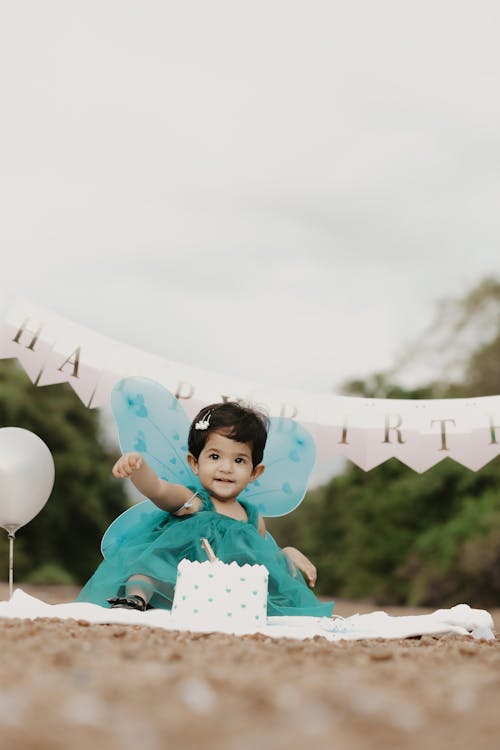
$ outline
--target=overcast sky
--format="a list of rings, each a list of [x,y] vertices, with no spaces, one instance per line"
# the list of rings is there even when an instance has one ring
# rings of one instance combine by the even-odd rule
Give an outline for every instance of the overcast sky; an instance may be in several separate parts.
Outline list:
[[[59,0],[0,0],[0,244],[1,248],[0,313],[20,294],[126,344],[225,374],[315,391],[335,391],[343,380],[390,366],[397,351],[429,323],[437,299],[463,294],[486,274],[500,275],[500,5],[496,1],[422,0],[277,1]]]

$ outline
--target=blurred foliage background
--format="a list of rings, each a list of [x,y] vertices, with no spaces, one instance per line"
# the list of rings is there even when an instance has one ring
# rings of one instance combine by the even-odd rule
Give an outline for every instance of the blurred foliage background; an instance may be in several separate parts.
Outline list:
[[[366,473],[351,464],[324,486],[310,492],[300,507],[291,516],[267,521],[267,526],[282,544],[298,547],[315,562],[318,569],[317,593],[347,598],[366,598],[381,604],[409,604],[441,607],[463,602],[482,607],[498,606],[500,601],[500,460],[499,456],[476,474],[447,458],[420,476],[394,459]],[[384,398],[453,398],[500,394],[500,281],[490,278],[482,281],[461,299],[441,302],[430,327],[404,351],[390,372],[374,374],[365,380],[356,380],[345,385],[344,394]],[[434,379],[411,389],[403,388],[396,379],[409,367],[436,372]]]
[[[317,593],[337,597],[369,599],[377,603],[446,606],[461,602],[483,607],[498,606],[500,599],[500,457],[475,473],[447,459],[420,476],[394,459],[367,473],[350,464],[325,485],[310,491],[301,506],[289,516],[266,523],[281,545],[297,546],[316,563],[319,573]],[[56,480],[52,496],[40,514],[17,534],[15,555],[16,579],[36,583],[84,583],[100,561],[100,539],[107,526],[127,505],[123,482],[112,479],[111,468],[117,456],[106,446],[98,413],[83,406],[69,386],[36,387],[13,361],[0,361],[0,426],[19,426],[33,431],[45,441],[55,458]],[[490,277],[477,284],[464,298],[440,302],[432,325],[415,341],[407,345],[390,370],[344,384],[344,394],[386,398],[436,398],[498,395],[500,364],[500,282]],[[407,369],[433,373],[410,389],[401,385]],[[0,533],[0,557],[7,577],[7,535]]]

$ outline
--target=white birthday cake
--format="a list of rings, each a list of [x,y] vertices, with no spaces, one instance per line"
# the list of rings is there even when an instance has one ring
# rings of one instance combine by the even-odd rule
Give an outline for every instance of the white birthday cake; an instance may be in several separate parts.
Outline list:
[[[267,612],[268,570],[264,565],[239,565],[235,562],[228,564],[218,561],[193,562],[185,559],[179,563],[171,618],[182,627],[194,630],[219,630],[231,632],[253,632],[266,624]]]

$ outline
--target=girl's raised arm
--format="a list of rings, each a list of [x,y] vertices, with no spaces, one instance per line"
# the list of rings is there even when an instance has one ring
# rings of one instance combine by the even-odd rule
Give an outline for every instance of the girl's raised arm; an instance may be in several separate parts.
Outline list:
[[[131,452],[122,455],[115,464],[112,471],[113,475],[118,478],[129,478],[140,492],[163,510],[174,513],[182,507],[192,496],[193,492],[184,486],[170,483],[164,480],[160,479],[139,453]]]

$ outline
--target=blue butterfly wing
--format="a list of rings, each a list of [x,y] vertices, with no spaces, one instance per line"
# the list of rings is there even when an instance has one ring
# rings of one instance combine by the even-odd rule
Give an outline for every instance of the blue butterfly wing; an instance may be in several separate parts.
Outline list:
[[[302,501],[306,493],[308,480],[316,460],[316,447],[311,434],[299,423],[290,418],[274,418],[270,419],[270,427],[263,462],[266,468],[260,478],[247,486],[240,498],[254,505],[262,516],[271,517],[286,515],[295,509]]]
[[[160,522],[164,520],[167,513],[159,508],[149,500],[144,500],[125,511],[113,521],[106,531],[101,542],[101,552],[104,558],[110,557],[121,545],[141,536],[141,530],[150,530],[156,527]]]
[[[170,482],[190,487],[195,491],[202,488],[199,480],[187,463],[187,443],[190,421],[180,403],[166,388],[149,379],[132,377],[121,380],[114,388],[111,395],[111,406],[118,430],[121,453],[134,451],[139,452],[159,477]],[[165,518],[165,512],[147,500],[134,506],[119,516],[106,531],[101,544],[104,558],[129,538],[135,536],[142,525],[151,526]]]
[[[173,483],[190,486],[199,481],[187,463],[187,443],[190,421],[179,401],[164,387],[152,380],[134,377],[122,380],[114,388],[111,395],[111,406],[118,429],[120,446],[122,453],[133,451],[139,452],[159,477]]]

